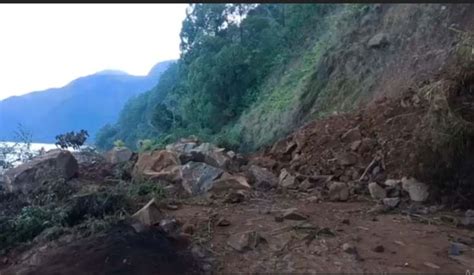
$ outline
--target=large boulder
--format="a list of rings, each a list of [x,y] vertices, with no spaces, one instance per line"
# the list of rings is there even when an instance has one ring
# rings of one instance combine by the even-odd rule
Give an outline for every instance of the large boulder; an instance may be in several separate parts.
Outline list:
[[[177,153],[172,151],[164,150],[140,153],[134,167],[132,174],[134,178],[144,178],[157,177],[157,173],[161,172],[172,167],[180,165]]]
[[[93,164],[100,163],[106,160],[103,155],[94,151],[75,151],[77,152],[72,152],[73,156],[77,160],[78,164]]]
[[[225,192],[235,190],[247,190],[251,189],[251,187],[248,183],[247,179],[243,176],[239,175],[232,175],[226,172],[224,174],[213,182],[211,187],[208,191],[216,193],[221,192]]]
[[[277,187],[279,181],[277,177],[271,172],[267,169],[256,165],[251,165],[248,169],[247,173],[249,177],[250,182],[258,189],[269,189]]]
[[[193,162],[189,162],[185,165],[183,165],[181,170],[182,174],[182,186],[189,194],[193,195],[197,195],[205,193],[213,187],[214,180],[220,177],[224,172],[222,169],[203,163]]]
[[[106,161],[112,164],[116,164],[126,162],[130,160],[133,154],[133,153],[130,149],[123,147],[119,148],[115,146],[112,150],[108,151],[105,155]]]
[[[5,186],[8,192],[13,192],[20,191],[24,193],[27,193],[42,183],[62,179],[68,180],[76,175],[78,171],[78,162],[70,152],[66,150],[55,149],[47,152],[43,155],[39,156],[28,162],[22,164],[14,168],[7,170],[4,176]]]
[[[179,141],[172,144],[167,145],[166,148],[168,151],[172,151],[176,153],[181,163],[185,164],[192,161],[195,162],[203,162],[213,166],[225,169],[231,163],[232,157],[226,153],[224,148],[220,148],[210,143],[201,143],[197,140],[193,139],[180,139]]]
[[[231,162],[231,158],[224,152],[224,148],[217,147],[212,144],[208,143],[202,143],[202,144],[192,149],[190,153],[193,156],[192,161],[197,161],[204,162],[215,167],[221,168],[225,169],[229,164]]]
[[[402,187],[409,195],[411,200],[417,202],[423,202],[427,200],[429,196],[429,186],[426,184],[418,181],[414,178],[409,178],[406,177],[402,178]]]
[[[183,155],[190,154],[192,150],[198,146],[200,142],[196,139],[190,138],[192,139],[181,139],[178,141],[172,144],[170,144],[166,146],[166,150],[171,151],[177,152],[179,155]]]

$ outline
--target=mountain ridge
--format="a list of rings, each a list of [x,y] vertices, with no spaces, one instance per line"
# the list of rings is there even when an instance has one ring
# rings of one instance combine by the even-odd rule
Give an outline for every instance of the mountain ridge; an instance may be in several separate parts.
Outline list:
[[[53,142],[56,135],[62,132],[83,129],[88,130],[91,136],[90,140],[94,139],[95,134],[101,126],[116,119],[120,111],[127,100],[154,87],[159,81],[161,75],[175,60],[168,60],[155,64],[146,76],[136,76],[117,70],[105,70],[77,78],[62,87],[47,89],[33,92],[18,96],[9,97],[0,101],[0,140],[16,141],[14,134],[18,124],[22,124],[26,130],[32,133],[33,142]]]

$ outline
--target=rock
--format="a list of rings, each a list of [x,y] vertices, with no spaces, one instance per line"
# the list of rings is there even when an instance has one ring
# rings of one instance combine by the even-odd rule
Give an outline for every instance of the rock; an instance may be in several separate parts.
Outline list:
[[[384,198],[383,200],[383,204],[389,208],[393,208],[397,207],[400,202],[400,198]]]
[[[294,188],[296,184],[296,177],[290,174],[286,169],[282,169],[279,178],[279,183],[281,187],[286,188]]]
[[[239,203],[245,200],[245,192],[242,190],[236,190],[238,191],[233,191],[227,194],[226,199],[225,197],[224,202],[229,203]]]
[[[132,172],[133,178],[138,179],[145,177],[159,177],[156,173],[160,173],[168,168],[172,167],[176,167],[180,165],[180,160],[179,162],[178,156],[175,152],[164,150],[156,150],[156,151],[140,153],[137,161]]]
[[[78,172],[78,165],[77,161],[69,151],[57,149],[49,151],[43,155],[33,158],[32,160],[10,169],[6,171],[3,177],[4,185],[7,191],[12,192],[22,192],[26,194],[40,185],[46,182],[56,181],[61,179],[68,180],[75,176]]]
[[[336,154],[336,159],[338,160],[339,164],[345,166],[349,166],[355,164],[357,161],[357,157],[355,154],[347,152],[344,152]]]
[[[229,175],[231,174],[225,172],[223,175],[212,183],[212,187],[207,191],[211,192],[215,192],[213,193],[232,190],[247,190],[251,189],[251,187],[248,183],[246,178],[242,176],[236,175]]]
[[[233,151],[231,150],[226,153],[226,154],[229,158],[234,159],[236,157],[236,153]]]
[[[360,131],[358,127],[351,129],[342,135],[341,140],[344,142],[349,143],[360,140],[362,136]]]
[[[204,162],[212,166],[225,169],[229,164],[231,162],[231,158],[225,153],[223,148],[219,148],[209,143],[203,143],[196,147],[195,147],[188,151],[179,151],[180,155],[179,159],[180,158],[184,164],[190,161],[199,162]]]
[[[451,242],[449,248],[449,255],[456,256],[457,256],[461,255],[462,249],[463,251],[461,244],[453,242]]]
[[[372,249],[374,252],[379,253],[383,253],[385,250],[384,246],[382,245],[378,245]]]
[[[234,249],[240,252],[243,252],[254,249],[261,243],[267,240],[260,235],[260,234],[254,231],[248,231],[250,232],[245,232],[233,235],[228,239],[227,244]]]
[[[465,212],[465,216],[463,220],[462,219],[462,224],[466,226],[474,226],[474,210],[473,210],[470,209]]]
[[[267,189],[275,188],[278,184],[278,178],[271,172],[268,169],[260,167],[256,165],[251,165],[248,170],[249,179],[253,185],[254,186],[258,189],[269,190]]]
[[[166,204],[166,208],[170,210],[178,210],[178,206],[174,204]]]
[[[314,183],[311,182],[307,179],[306,179],[299,185],[299,189],[305,191],[312,188],[313,186],[314,188]]]
[[[126,162],[130,160],[133,154],[133,152],[129,149],[124,147],[120,148],[114,147],[114,148],[106,153],[105,156],[106,161],[112,164],[116,164]]]
[[[350,254],[355,254],[357,253],[357,249],[356,248],[353,244],[349,243],[344,243],[342,246],[342,250],[347,253]]]
[[[134,214],[132,216],[133,219],[135,219],[145,225],[150,226],[154,225],[159,223],[163,217],[162,213],[159,209],[155,201],[155,199],[151,199],[147,204]]]
[[[152,181],[166,181],[172,183],[178,183],[182,181],[182,166],[178,165],[173,165],[175,166],[170,166],[165,168],[158,172],[148,170],[143,172],[142,176],[147,179],[151,180]]]
[[[349,197],[349,188],[347,184],[342,182],[331,182],[329,186],[329,197],[331,201],[347,201]]]
[[[197,195],[202,194],[206,192],[212,188],[214,181],[222,175],[224,171],[222,169],[214,167],[205,163],[190,162],[182,167],[182,186],[189,194],[193,195]]]
[[[292,209],[288,209],[283,213],[282,217],[285,219],[290,220],[302,221],[300,220],[307,220],[308,218],[307,216],[299,212],[298,209],[294,208],[290,208]]]
[[[397,198],[401,196],[401,187],[390,187],[386,189],[387,193],[387,197],[392,198]]]
[[[375,35],[368,41],[368,47],[371,48],[381,48],[389,44],[389,38],[387,34],[383,33],[379,33]]]
[[[178,155],[186,154],[190,154],[193,149],[197,147],[199,142],[197,139],[191,139],[181,139],[177,142],[170,144],[166,146],[166,150],[171,151],[178,153]]]
[[[226,220],[228,219],[222,218],[217,221],[217,225],[223,227],[229,226],[231,224],[230,221]]]
[[[356,140],[358,141],[353,141],[350,145],[350,147],[352,151],[356,151],[360,146],[362,143],[362,141],[360,140]]]
[[[173,218],[167,218],[165,219],[161,219],[163,220],[159,221],[159,225],[162,230],[168,234],[172,234],[177,232],[179,228],[179,224],[177,220]]]
[[[391,179],[387,179],[384,183],[385,186],[390,187],[399,187],[401,185],[401,181],[399,180]]]
[[[78,164],[89,164],[102,163],[102,162],[106,161],[106,159],[103,155],[98,153],[94,151],[74,151],[76,152],[71,152],[75,159],[77,160]]]
[[[385,198],[386,196],[386,190],[375,182],[372,182],[368,184],[368,188],[371,196],[374,200],[381,200]]]
[[[274,160],[268,157],[253,157],[255,158],[251,158],[249,162],[249,165],[254,165],[268,169],[273,169],[277,164],[278,163]]]
[[[429,186],[424,183],[420,182],[413,178],[408,178],[404,177],[402,180],[402,186],[403,190],[407,191],[409,194],[411,200],[417,202],[423,202],[427,200],[429,196]]]

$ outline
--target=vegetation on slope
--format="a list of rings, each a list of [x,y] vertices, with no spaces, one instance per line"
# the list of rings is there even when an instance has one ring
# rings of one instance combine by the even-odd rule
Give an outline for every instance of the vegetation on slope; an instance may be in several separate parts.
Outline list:
[[[206,139],[218,139],[234,145],[239,144],[239,136],[225,133],[223,129],[232,125],[240,116],[262,93],[264,83],[271,73],[285,66],[291,60],[299,56],[320,30],[323,18],[335,9],[336,5],[250,4],[197,4],[191,6],[183,23],[181,34],[181,57],[178,63],[165,72],[158,86],[151,91],[129,102],[125,107],[117,124],[104,127],[97,137],[99,147],[105,148],[110,147],[114,140],[121,139],[128,145],[134,147],[139,139],[158,137],[162,141],[189,134],[194,134]]]
[[[181,32],[181,57],[178,63],[166,72],[161,83],[151,91],[129,102],[122,112],[118,123],[103,128],[97,137],[99,148],[110,148],[115,140],[121,140],[134,149],[140,139],[144,149],[158,147],[179,137],[193,134],[222,146],[245,151],[252,150],[275,141],[310,119],[338,112],[349,111],[377,96],[398,94],[430,79],[453,55],[453,48],[459,36],[450,27],[470,28],[469,17],[472,7],[468,5],[385,5],[346,4],[342,5],[314,4],[197,4],[190,7]],[[385,37],[384,45],[370,46],[370,40],[378,35]]]

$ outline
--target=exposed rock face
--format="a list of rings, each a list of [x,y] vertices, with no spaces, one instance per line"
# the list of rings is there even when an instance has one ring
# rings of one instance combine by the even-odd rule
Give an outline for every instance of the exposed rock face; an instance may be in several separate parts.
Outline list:
[[[157,176],[157,174],[168,168],[175,166],[180,165],[180,160],[179,162],[178,156],[175,152],[164,150],[155,151],[142,153],[139,154],[138,159],[134,167],[133,172],[133,177],[135,178],[144,177],[148,178]]]
[[[118,148],[116,147],[106,153],[105,157],[108,163],[114,164],[126,162],[130,160],[133,154],[133,153],[130,149],[123,147],[125,148]]]
[[[52,150],[40,156],[7,171],[4,176],[5,186],[8,192],[14,192],[19,191],[26,193],[45,182],[52,181],[59,179],[70,179],[76,175],[78,171],[78,165],[77,161],[69,151],[57,149],[56,150]]]
[[[220,177],[224,172],[222,169],[203,163],[194,162],[190,162],[182,167],[182,184],[184,188],[189,194],[193,195],[197,195],[205,193],[213,187],[214,180]]]

